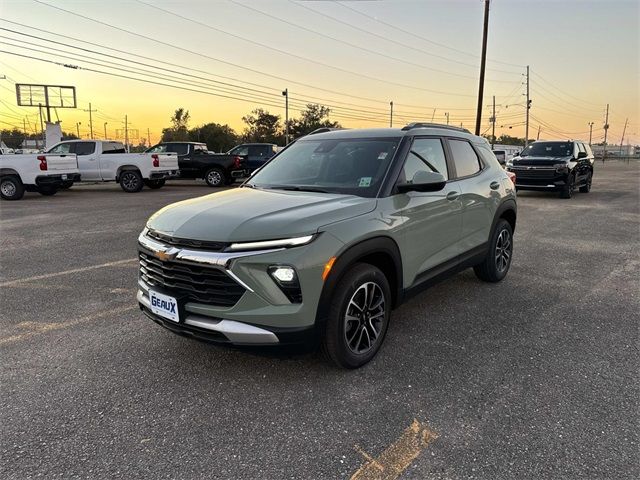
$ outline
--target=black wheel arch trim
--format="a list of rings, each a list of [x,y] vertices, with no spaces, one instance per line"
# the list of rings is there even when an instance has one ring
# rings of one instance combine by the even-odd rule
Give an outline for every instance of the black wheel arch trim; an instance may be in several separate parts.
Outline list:
[[[503,217],[504,213],[508,211],[512,211],[514,215],[514,222],[512,226],[513,233],[515,229],[517,222],[517,205],[515,200],[511,198],[507,198],[501,202],[495,212],[490,231],[490,238],[499,219]]]
[[[360,260],[372,254],[381,253],[390,256],[395,267],[396,283],[393,294],[393,307],[397,306],[402,301],[403,279],[402,260],[399,247],[391,237],[385,236],[378,236],[372,238],[366,239],[350,246],[338,256],[327,278],[324,282],[316,314],[316,323],[322,325],[326,322],[331,304],[331,298],[337,285],[349,268]]]

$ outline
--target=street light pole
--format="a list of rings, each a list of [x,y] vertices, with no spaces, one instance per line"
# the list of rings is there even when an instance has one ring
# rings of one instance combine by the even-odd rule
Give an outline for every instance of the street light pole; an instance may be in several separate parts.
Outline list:
[[[589,122],[590,132],[589,143],[590,147],[592,143],[592,130],[594,123],[595,122]]]
[[[81,122],[76,122],[77,135],[79,139],[80,138],[81,138],[80,134],[79,127],[81,124]]]
[[[288,88],[282,92],[282,94],[285,98],[285,147],[289,142],[289,116],[288,95]]]
[[[393,101],[390,101],[390,128],[394,127],[393,126]]]

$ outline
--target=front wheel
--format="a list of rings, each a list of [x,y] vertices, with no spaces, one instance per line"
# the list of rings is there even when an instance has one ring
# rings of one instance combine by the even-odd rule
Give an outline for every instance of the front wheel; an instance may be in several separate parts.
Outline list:
[[[483,262],[474,267],[474,271],[477,277],[482,280],[488,282],[499,282],[506,276],[510,267],[513,251],[513,231],[511,226],[505,219],[500,219],[497,224],[494,230],[490,241],[488,253]]]
[[[381,346],[388,328],[391,310],[391,290],[388,280],[381,270],[369,264],[356,264],[345,275],[336,286],[331,302],[331,307],[322,343],[324,352],[331,361],[339,367],[353,369],[368,363],[377,353]]]
[[[1,178],[0,181],[0,195],[2,199],[9,200],[18,200],[22,198],[24,194],[25,190],[20,178],[14,175],[9,175]]]
[[[575,188],[575,176],[571,174],[567,180],[567,185],[562,189],[560,193],[560,197],[565,199],[569,199],[572,197],[573,191]]]
[[[135,193],[141,191],[143,187],[143,180],[141,175],[138,171],[134,170],[127,170],[120,174],[119,182],[121,187],[125,192],[130,193]]]
[[[205,176],[205,180],[207,184],[211,187],[220,187],[224,185],[226,181],[226,177],[224,173],[221,169],[217,168],[212,168],[206,172]]]
[[[155,180],[147,179],[143,181],[145,182],[144,183],[148,188],[153,189],[158,189],[164,186],[165,184],[165,179],[157,179]]]
[[[592,182],[592,172],[588,172],[587,178],[584,185],[580,187],[579,191],[582,193],[589,193],[591,188]]]

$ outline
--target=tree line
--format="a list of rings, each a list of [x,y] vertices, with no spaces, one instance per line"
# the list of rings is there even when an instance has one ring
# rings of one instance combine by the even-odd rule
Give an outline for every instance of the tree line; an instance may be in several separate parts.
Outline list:
[[[227,151],[239,143],[245,142],[272,143],[279,145],[285,145],[285,138],[286,126],[281,117],[261,108],[255,109],[241,118],[245,126],[242,132],[238,133],[231,126],[210,122],[190,129],[189,124],[191,119],[189,111],[182,108],[177,108],[171,118],[171,126],[162,130],[162,141],[193,141],[206,143],[208,150],[219,152]],[[298,118],[289,119],[288,124],[289,140],[294,139],[305,135],[319,128],[341,128],[340,123],[328,119],[331,111],[327,106],[316,104],[307,104]]]

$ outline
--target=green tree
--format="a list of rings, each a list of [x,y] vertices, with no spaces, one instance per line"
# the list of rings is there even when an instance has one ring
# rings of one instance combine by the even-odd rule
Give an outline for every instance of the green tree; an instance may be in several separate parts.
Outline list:
[[[162,130],[162,141],[185,141],[189,139],[188,128],[188,124],[190,120],[190,115],[189,111],[182,108],[177,108],[171,118],[171,122],[172,126]]]
[[[329,116],[331,111],[328,107],[318,104],[307,104],[306,109],[300,112],[301,113],[300,117],[289,121],[289,132],[292,137],[295,138],[303,136],[319,128],[341,128],[341,125],[337,122],[329,120]]]
[[[263,109],[259,108],[254,110],[248,115],[241,117],[246,126],[241,138],[246,142],[282,143],[283,139],[283,133],[282,126],[280,122],[280,116],[271,114]]]
[[[229,150],[238,143],[238,134],[228,125],[223,125],[215,123],[208,123],[189,130],[188,134],[189,140],[206,143],[208,150],[216,152],[225,152]]]

